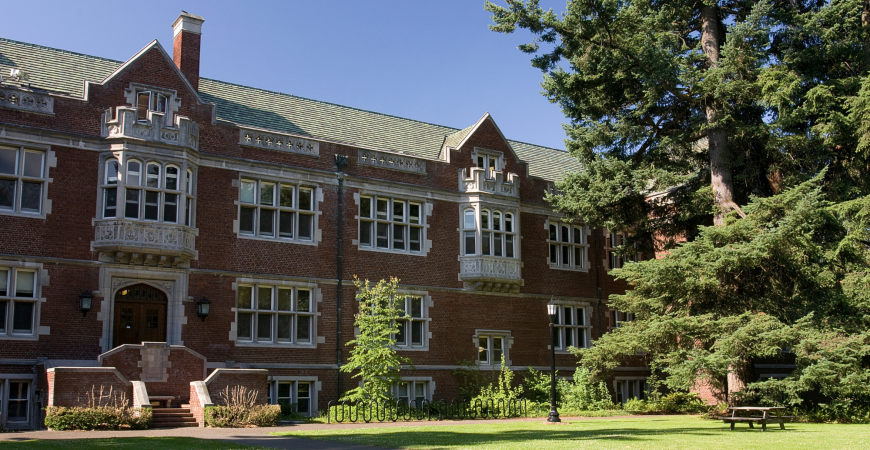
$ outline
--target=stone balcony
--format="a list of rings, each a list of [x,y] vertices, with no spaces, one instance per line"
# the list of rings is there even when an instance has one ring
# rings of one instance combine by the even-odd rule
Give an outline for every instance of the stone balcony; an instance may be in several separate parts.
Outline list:
[[[518,176],[513,173],[494,172],[492,177],[487,177],[486,169],[477,167],[473,167],[469,169],[464,169],[460,172],[459,183],[459,191],[466,193],[484,193],[519,198],[520,181]]]
[[[174,123],[170,126],[166,125],[165,113],[153,111],[148,111],[146,120],[137,120],[137,110],[131,107],[119,106],[120,107],[106,109],[102,115],[101,136],[107,139],[130,139],[186,147],[193,150],[198,150],[199,140],[199,128],[197,123],[184,116],[175,116]]]
[[[459,278],[464,284],[464,289],[492,292],[505,292],[518,293],[520,288],[524,284],[521,275],[522,261],[518,259],[475,255],[473,256],[459,256],[460,270]]]
[[[92,245],[93,250],[100,253],[101,260],[112,262],[136,265],[171,267],[187,267],[190,260],[196,258],[195,239],[199,230],[181,225],[125,220],[107,219],[105,220],[95,220],[95,239]]]

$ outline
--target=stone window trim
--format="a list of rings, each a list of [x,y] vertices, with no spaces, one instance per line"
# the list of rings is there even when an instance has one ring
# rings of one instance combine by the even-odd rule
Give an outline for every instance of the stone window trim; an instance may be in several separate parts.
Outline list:
[[[322,233],[319,222],[322,212],[319,207],[323,201],[323,191],[321,187],[301,180],[278,177],[260,177],[255,174],[244,173],[238,178],[232,180],[232,186],[239,189],[239,194],[234,201],[237,210],[236,217],[233,221],[233,231],[238,239],[317,246],[322,241]],[[241,232],[241,215],[243,205],[250,205],[241,201],[242,180],[247,181],[256,181],[258,186],[262,183],[274,183],[276,191],[281,188],[278,186],[294,186],[294,207],[297,207],[299,188],[312,190],[312,201],[311,210],[306,210],[302,212],[310,212],[313,217],[311,241],[297,238],[298,228],[298,208],[290,208],[284,210],[294,213],[294,238],[280,237],[277,220],[273,222],[276,228],[273,237],[259,235],[258,227],[259,221],[255,227],[255,234],[249,234]],[[258,211],[254,214],[258,217],[261,205],[257,201],[253,206]],[[273,207],[266,206],[276,212],[283,209],[277,205]],[[276,203],[281,202],[276,197]]]
[[[50,278],[47,269],[44,269],[42,263],[20,261],[0,260],[0,278],[6,275],[6,290],[11,291],[15,286],[17,272],[32,272],[35,278],[34,283],[34,291],[31,297],[18,297],[15,292],[8,292],[5,296],[0,290],[0,301],[6,302],[4,316],[6,324],[2,325],[3,330],[0,334],[0,340],[38,341],[40,336],[50,334],[50,327],[40,325],[42,305],[46,302],[46,298],[42,295],[42,288],[49,285]],[[13,315],[13,305],[16,301],[25,302],[32,304],[32,326],[30,333],[15,333],[12,325]]]
[[[194,230],[196,222],[196,190],[198,171],[197,165],[183,158],[167,158],[162,155],[157,159],[154,154],[125,151],[105,152],[100,158],[98,195],[96,208],[98,220],[134,221],[140,223],[162,223],[187,227]],[[139,163],[138,183],[136,179],[129,189],[138,191],[138,218],[126,217],[127,198],[126,193],[129,174],[130,162]],[[145,191],[158,192],[157,220],[144,218],[146,205]],[[176,218],[174,222],[164,220],[165,192],[175,196]],[[148,165],[158,165],[160,170],[158,187],[148,187],[146,181]],[[165,189],[167,167],[177,167],[176,189]],[[107,215],[107,202],[111,189],[114,189],[115,201],[114,216]],[[118,173],[115,179],[111,165],[112,160],[117,162]]]
[[[28,143],[23,143],[12,140],[0,138],[0,147],[13,148],[18,150],[20,155],[27,151],[43,152],[42,177],[27,177],[21,173],[21,159],[19,156],[17,167],[16,174],[0,174],[0,179],[16,180],[16,198],[12,209],[0,208],[0,215],[6,215],[20,217],[45,219],[52,211],[52,200],[48,198],[49,185],[54,181],[50,176],[50,169],[57,167],[57,159],[55,151],[52,150],[50,146]],[[21,211],[18,198],[20,198],[22,180],[36,181],[40,181],[42,185],[40,200],[40,207],[38,212],[25,211]]]
[[[473,167],[480,167],[487,169],[484,176],[488,179],[495,179],[495,172],[503,172],[505,167],[505,160],[504,153],[500,151],[486,149],[478,147],[474,147],[471,156]],[[483,166],[479,165],[483,162]]]
[[[177,114],[181,105],[181,99],[177,94],[176,90],[169,89],[132,82],[124,90],[126,105],[132,108],[137,108],[138,104],[138,97],[141,92],[149,92],[155,95],[163,95],[166,99],[166,107],[165,112],[160,112],[150,109],[146,109],[153,113],[162,114],[165,126],[174,127],[174,118]],[[154,117],[150,114],[145,117]]]
[[[624,244],[627,234],[623,232],[617,232],[603,229],[604,247],[604,258],[603,263],[607,270],[610,270],[622,267],[626,261],[638,261],[642,260],[640,252],[636,252],[633,256],[625,257],[616,253],[617,249]]]
[[[588,348],[591,346],[592,334],[592,308],[588,302],[581,302],[561,300],[558,299],[553,302],[559,306],[555,327],[559,335],[557,339],[558,343],[556,349],[556,354],[570,354],[567,347]],[[573,313],[571,324],[566,324],[564,318],[566,313],[566,309]],[[566,345],[566,333],[573,332],[573,344]],[[579,323],[582,315],[583,323]],[[577,344],[584,344],[581,346]]]
[[[516,260],[521,259],[521,234],[519,214],[519,208],[515,206],[491,203],[472,202],[459,204],[459,226],[457,230],[460,235],[460,256],[486,256]],[[496,234],[500,234],[502,241],[502,250],[501,256],[496,255]],[[513,257],[506,256],[508,252],[508,245],[509,235],[512,240],[513,250]],[[488,237],[490,245],[490,250],[488,254],[484,253],[484,240]],[[496,212],[500,215],[499,229],[495,229],[495,222]],[[474,212],[473,223],[471,223],[470,211]],[[472,243],[473,238],[474,251],[472,252],[469,248]],[[486,215],[488,223],[484,224],[484,215]],[[508,219],[510,219],[510,231],[508,231]]]
[[[422,299],[422,316],[418,321],[423,323],[422,335],[423,339],[422,345],[415,346],[410,343],[409,339],[405,345],[394,345],[393,348],[398,351],[403,351],[422,352],[429,351],[430,347],[430,341],[432,338],[430,308],[434,308],[434,302],[427,291],[413,290],[397,288],[397,294],[403,298],[412,297],[417,297]],[[360,332],[359,327],[354,327],[354,337],[358,336]]]
[[[325,342],[325,337],[317,334],[319,330],[319,320],[321,313],[319,305],[323,301],[322,292],[315,282],[292,281],[253,277],[238,277],[232,284],[234,302],[231,311],[233,315],[233,320],[230,324],[228,339],[237,347],[268,348],[287,348],[314,349]],[[312,318],[309,332],[311,339],[311,343],[281,342],[274,341],[270,342],[244,341],[238,339],[238,314],[239,310],[237,306],[239,286],[249,286],[256,285],[270,286],[274,288],[293,288],[295,293],[299,288],[311,291],[311,300],[310,305]]]
[[[416,386],[421,385],[423,386],[424,392],[423,398],[429,402],[432,402],[436,386],[436,382],[430,377],[417,376],[419,377],[400,377],[400,382],[392,386],[391,390],[394,397],[399,400],[408,397],[407,403],[410,404],[411,400],[416,399],[416,395],[414,395]],[[404,384],[410,392],[402,392],[402,388]],[[414,403],[416,408],[420,408],[422,405]],[[404,393],[409,394],[406,396],[400,395]]]
[[[269,392],[269,398],[270,404],[278,404],[278,385],[284,383],[290,383],[291,387],[290,391],[291,395],[291,403],[298,403],[292,400],[297,400],[298,390],[298,383],[308,383],[310,386],[309,396],[310,407],[308,415],[312,415],[318,411],[318,401],[319,393],[322,389],[322,382],[318,380],[318,376],[268,376]]]
[[[511,334],[510,330],[475,329],[475,333],[471,342],[476,350],[475,360],[481,370],[493,370],[498,371],[501,367],[501,360],[494,361],[492,356],[493,346],[492,347],[493,338],[502,338],[502,348],[501,350],[504,355],[505,365],[509,367],[512,363],[510,357],[510,349],[513,345],[514,339]],[[478,356],[481,352],[480,339],[489,337],[489,345],[486,350],[491,354],[486,363],[481,363]]]
[[[613,380],[613,387],[615,395],[615,402],[623,404],[632,398],[647,399],[649,391],[648,377],[644,376],[616,376]]]
[[[352,240],[352,244],[362,251],[378,252],[423,257],[427,256],[432,247],[432,241],[428,239],[430,224],[429,224],[434,205],[424,198],[403,194],[398,196],[388,193],[377,191],[361,190],[353,194],[356,213],[353,218],[357,223],[357,238]],[[392,250],[392,229],[388,235],[389,248],[379,248],[376,243],[377,235],[376,225],[372,225],[372,246],[361,244],[362,225],[366,218],[360,218],[361,199],[365,197],[373,199],[378,198],[391,200],[388,206],[394,200],[403,201],[409,210],[412,203],[420,205],[420,224],[411,224],[409,220],[399,223],[407,227],[415,226],[421,229],[420,243],[421,251],[401,250]],[[376,205],[373,201],[372,208],[373,217],[368,223],[376,224],[379,222],[383,223],[396,224],[391,217],[392,211],[388,211],[390,220],[376,219]],[[406,246],[410,248],[410,239],[406,239]],[[405,216],[410,217],[410,211],[405,211]]]
[[[590,247],[589,240],[592,234],[592,230],[584,224],[575,224],[563,222],[561,218],[555,217],[550,217],[544,223],[544,228],[547,232],[547,240],[548,252],[547,263],[552,270],[562,270],[578,272],[589,272],[590,265],[589,252]],[[566,247],[570,249],[569,264],[565,265],[563,260],[564,252],[561,247]],[[578,267],[576,263],[576,250],[580,250],[583,259],[583,263],[582,267]],[[575,242],[577,237],[575,229],[579,229],[581,239],[580,243]],[[566,242],[564,234],[567,228],[568,239]],[[553,240],[553,227],[555,227],[555,240]],[[554,262],[554,249],[556,252],[555,256],[556,261]]]

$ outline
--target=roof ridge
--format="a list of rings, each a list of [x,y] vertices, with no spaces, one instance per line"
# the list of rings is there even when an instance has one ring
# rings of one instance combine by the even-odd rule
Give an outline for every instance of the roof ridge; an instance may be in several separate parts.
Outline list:
[[[62,49],[31,43],[19,41],[2,37],[0,37],[0,41],[4,41],[16,44],[33,47],[49,50],[61,53],[69,54],[91,58],[108,62],[112,62],[122,64],[124,61],[120,61],[102,57]]]
[[[564,153],[571,153],[566,149],[564,150],[556,148],[549,147],[537,144],[530,143],[522,141],[511,139],[507,139],[509,142],[523,144],[531,146],[545,149],[552,150]]]
[[[354,110],[372,114],[382,116],[405,120],[412,122],[444,128],[451,130],[453,133],[464,130],[459,128],[427,122],[400,116],[373,111],[326,101],[318,100],[291,94],[251,86],[203,77],[199,78],[228,85],[246,88],[268,93],[291,97],[322,104],[335,106]]]

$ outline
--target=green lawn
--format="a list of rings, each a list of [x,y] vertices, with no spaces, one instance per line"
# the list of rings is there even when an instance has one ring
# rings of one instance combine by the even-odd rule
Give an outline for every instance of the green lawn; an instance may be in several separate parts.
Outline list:
[[[263,450],[263,447],[252,447],[212,440],[181,437],[138,437],[134,438],[54,440],[7,441],[0,441],[0,449],[5,450],[19,449],[26,450],[41,450],[100,449],[123,450],[142,450],[149,449],[172,450]]]
[[[495,424],[398,427],[355,429],[350,427],[331,430],[288,432],[280,434],[299,437],[407,449],[649,449],[701,449],[705,450],[734,449],[870,449],[870,425],[812,424],[786,424],[786,431],[779,430],[778,425],[771,426],[763,433],[759,427],[750,430],[746,424],[739,424],[733,432],[720,421],[707,420],[692,416],[649,416],[642,418],[618,419],[565,419],[568,424],[550,425],[539,422],[507,422]]]

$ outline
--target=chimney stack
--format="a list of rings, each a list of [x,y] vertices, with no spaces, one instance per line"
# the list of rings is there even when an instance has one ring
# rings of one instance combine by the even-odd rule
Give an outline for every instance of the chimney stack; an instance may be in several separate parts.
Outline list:
[[[173,52],[173,61],[197,92],[199,88],[200,54],[201,30],[204,19],[198,16],[182,11],[182,13],[175,21],[172,26],[174,31]]]

